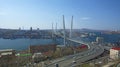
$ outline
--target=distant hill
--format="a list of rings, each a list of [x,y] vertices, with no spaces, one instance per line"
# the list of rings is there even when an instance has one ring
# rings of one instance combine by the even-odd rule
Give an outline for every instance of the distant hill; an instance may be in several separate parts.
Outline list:
[[[85,28],[81,28],[83,29],[73,29],[73,32],[76,31],[89,32],[100,32],[108,34],[120,34],[120,31],[116,31],[108,30],[98,30]],[[0,31],[4,32],[6,31],[15,30],[19,30],[17,29],[6,29],[0,28]],[[69,31],[71,29],[66,29],[66,31]],[[46,30],[50,30],[52,29],[48,29]],[[61,30],[63,29],[59,29],[57,30]]]
[[[99,30],[91,29],[84,28],[80,29],[74,29],[74,31],[78,31],[81,32],[79,31],[84,32],[99,32],[109,34],[120,34],[120,31],[107,30]]]

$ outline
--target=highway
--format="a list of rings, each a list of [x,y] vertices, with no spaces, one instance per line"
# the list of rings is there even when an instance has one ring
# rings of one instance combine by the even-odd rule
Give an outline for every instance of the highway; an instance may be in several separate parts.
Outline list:
[[[98,56],[104,52],[104,48],[103,50],[102,46],[99,46],[90,44],[90,49],[87,50],[80,53],[79,53],[72,55],[66,56],[55,60],[50,64],[49,64],[45,67],[55,67],[55,64],[58,64],[59,66],[60,67],[72,67],[74,65],[78,65],[81,63],[94,58]],[[76,61],[76,63],[74,64],[73,61]]]
[[[80,64],[81,63],[94,58],[100,55],[104,52],[104,48],[103,47],[99,45],[95,45],[91,44],[92,43],[87,44],[85,43],[87,45],[88,45],[88,50],[75,54],[67,56],[57,59],[51,61],[51,63],[46,65],[45,67],[56,67],[55,64],[58,64],[59,66],[60,67],[72,67]],[[80,41],[71,39],[69,38],[65,38],[68,40],[74,42],[79,43],[82,44],[80,43],[84,44],[84,43]],[[58,35],[62,37],[63,38],[63,36],[62,36],[58,33],[55,35]],[[76,61],[76,63],[73,63],[73,61]]]
[[[76,61],[76,64],[74,65],[80,65],[80,63],[81,63],[94,58],[98,56],[104,52],[104,49],[100,46],[95,46],[95,48],[91,49],[93,50],[88,53],[83,55],[84,56],[78,57],[77,57],[75,61]],[[64,67],[68,67],[72,66],[72,62],[70,65]]]

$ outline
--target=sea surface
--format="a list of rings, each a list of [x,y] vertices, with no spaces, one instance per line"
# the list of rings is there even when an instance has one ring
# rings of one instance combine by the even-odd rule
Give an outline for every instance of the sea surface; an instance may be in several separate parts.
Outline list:
[[[57,39],[57,43],[55,40],[51,39],[2,39],[1,37],[0,42],[0,49],[9,49],[22,50],[29,49],[27,48],[31,45],[40,45],[51,44],[56,43],[60,45],[63,44],[63,39],[59,38],[61,39]],[[89,42],[96,41],[96,37],[103,37],[104,38],[104,42],[108,43],[112,43],[119,42],[120,40],[120,34],[102,34],[99,32],[93,32],[97,35],[93,36],[90,36],[82,38],[80,37],[76,37],[73,39],[79,40],[85,42]]]
[[[85,42],[93,42],[94,41],[95,42],[96,41],[96,37],[103,37],[103,42],[106,43],[113,43],[120,42],[120,34],[107,34],[99,32],[94,32],[95,34],[95,36],[90,36],[82,38],[81,37],[77,37],[74,39],[79,40]]]
[[[0,42],[0,49],[9,49],[22,50],[29,49],[27,48],[31,45],[43,45],[48,44],[52,44],[55,42],[51,39],[2,39],[1,37]]]

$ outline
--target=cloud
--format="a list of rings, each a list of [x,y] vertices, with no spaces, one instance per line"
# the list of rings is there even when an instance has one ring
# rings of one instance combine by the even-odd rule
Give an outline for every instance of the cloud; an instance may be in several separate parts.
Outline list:
[[[83,20],[88,20],[92,18],[89,17],[83,17],[79,19]]]

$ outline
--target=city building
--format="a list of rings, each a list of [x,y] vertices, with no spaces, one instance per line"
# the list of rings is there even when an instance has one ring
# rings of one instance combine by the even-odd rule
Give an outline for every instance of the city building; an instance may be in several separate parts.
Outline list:
[[[32,27],[30,27],[30,31],[32,31]]]
[[[37,31],[39,31],[39,28],[37,28]]]
[[[110,49],[110,58],[114,60],[116,60],[120,58],[120,47],[114,47]]]

